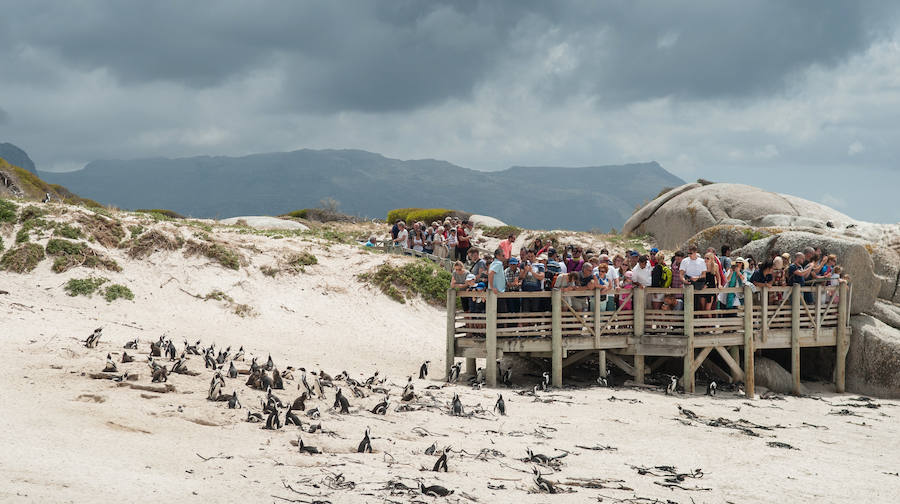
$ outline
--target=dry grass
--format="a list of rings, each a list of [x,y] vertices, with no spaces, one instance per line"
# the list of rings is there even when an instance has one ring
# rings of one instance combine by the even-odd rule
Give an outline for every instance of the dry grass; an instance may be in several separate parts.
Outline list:
[[[31,243],[27,243],[10,249],[0,259],[0,269],[17,273],[24,273],[32,271],[45,257],[44,248],[37,244]]]
[[[116,248],[126,235],[125,230],[120,221],[98,214],[87,215],[85,214],[80,214],[77,219],[87,234],[103,246],[107,248]]]
[[[123,270],[115,260],[104,255],[96,251],[85,243],[71,241],[62,239],[54,238],[49,241],[46,247],[46,253],[55,258],[52,268],[56,273],[61,273],[75,267],[101,268],[116,272]]]
[[[158,251],[171,251],[178,250],[180,247],[178,240],[169,236],[165,233],[156,229],[152,229],[128,241],[125,245],[129,257],[136,259],[142,259],[147,257]]]
[[[188,256],[201,255],[209,258],[227,268],[235,270],[239,270],[242,263],[246,263],[246,261],[237,250],[230,246],[223,243],[209,242],[200,242],[189,240],[185,246],[185,254]]]

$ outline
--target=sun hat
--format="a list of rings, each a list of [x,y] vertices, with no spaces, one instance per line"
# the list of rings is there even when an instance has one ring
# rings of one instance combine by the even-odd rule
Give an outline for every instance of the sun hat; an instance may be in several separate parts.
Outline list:
[[[549,260],[548,255],[544,253],[539,255],[538,258],[539,261],[542,260],[546,261]]]
[[[475,275],[471,273],[470,273],[466,275],[466,281],[471,281],[476,279]]]
[[[655,254],[659,252],[659,249],[655,247],[653,248],[651,248],[650,251],[651,254]]]
[[[508,263],[512,265],[515,264],[515,265],[519,264],[519,260],[517,258],[513,257],[511,257],[508,261]]]
[[[633,276],[633,272],[631,271],[626,271],[625,274],[625,278],[627,279],[631,279]]]

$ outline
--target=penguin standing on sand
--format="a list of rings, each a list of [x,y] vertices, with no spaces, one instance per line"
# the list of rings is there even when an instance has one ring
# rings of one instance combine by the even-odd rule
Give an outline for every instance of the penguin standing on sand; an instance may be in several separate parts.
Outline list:
[[[461,368],[461,363],[455,363],[451,366],[451,370],[449,374],[447,382],[450,383],[454,383],[458,382],[460,374]]]
[[[280,373],[278,372],[277,367],[274,367],[272,372],[273,376],[273,383],[272,388],[274,389],[283,390],[284,388],[282,377]]]
[[[503,384],[508,387],[512,387],[511,377],[512,375],[512,371],[511,367],[507,367],[503,374],[502,381]]]
[[[542,391],[546,391],[549,389],[550,381],[550,373],[548,372],[543,372],[542,377],[541,387]]]
[[[265,369],[266,367],[266,371],[271,371],[274,367],[274,363],[270,353],[269,353]]]
[[[232,360],[230,364],[228,372],[228,376],[229,378],[234,379],[238,377],[238,371]]]
[[[464,412],[462,404],[459,398],[458,394],[454,394],[451,405],[451,416],[463,416]]]
[[[475,376],[472,380],[477,384],[481,384],[485,382],[485,373],[484,368],[479,367],[476,372]]]
[[[666,395],[672,395],[676,394],[677,390],[677,380],[676,376],[673,375],[666,389]]]
[[[307,376],[305,368],[300,368],[301,374],[301,382],[307,391],[309,397],[315,397],[315,394],[312,389],[307,380]]]
[[[174,361],[176,357],[176,349],[174,345],[170,339],[167,343],[166,348],[166,355],[169,359],[170,361]]]
[[[428,366],[430,362],[431,361],[427,360],[420,366],[419,373],[419,379],[426,379],[428,374]]]
[[[715,396],[717,392],[717,383],[714,381],[710,381],[708,385],[707,386],[706,395],[711,396]]]
[[[370,438],[370,432],[368,426],[365,431],[364,437],[359,444],[357,449],[357,453],[372,453],[372,448]]]
[[[291,409],[302,411],[306,411],[305,404],[305,400],[308,398],[305,392],[295,399],[291,406]]]
[[[244,352],[243,346],[240,346],[239,350],[237,352],[233,357],[232,360],[243,360]]]
[[[134,359],[132,356],[127,354],[127,352],[123,352],[121,360],[122,363],[129,363],[134,361]]]
[[[94,330],[92,334],[86,339],[84,344],[86,348],[96,348],[97,345],[102,334],[102,327],[101,327]]]
[[[282,424],[277,407],[278,406],[274,406],[266,421],[265,429],[270,430],[277,430],[282,428]]]
[[[290,408],[286,409],[284,425],[296,425],[302,429],[302,424],[299,418]]]
[[[340,414],[349,414],[349,402],[345,396],[344,397],[342,393],[340,388],[338,388],[336,394],[334,403],[333,408],[340,408]]]
[[[448,445],[443,451],[438,459],[434,465],[432,471],[435,472],[440,472],[442,469],[444,472],[448,472],[447,457],[450,448]]]
[[[103,372],[109,372],[113,373],[117,372],[117,368],[115,362],[114,362],[111,357],[111,353],[110,355],[108,352],[106,360],[106,364],[103,370]]]
[[[506,414],[506,407],[505,402],[502,396],[502,394],[498,394],[498,399],[495,404],[494,411],[499,411],[499,412],[501,416],[505,416]]]
[[[239,409],[242,407],[237,395],[236,390],[234,390],[231,396],[228,401],[228,408],[231,409]]]
[[[389,400],[388,396],[385,396],[384,400],[377,404],[371,411],[373,414],[382,415],[386,415],[387,410],[389,406]]]

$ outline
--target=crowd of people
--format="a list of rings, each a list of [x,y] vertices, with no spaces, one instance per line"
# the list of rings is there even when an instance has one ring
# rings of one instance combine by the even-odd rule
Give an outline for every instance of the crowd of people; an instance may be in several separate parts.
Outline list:
[[[689,284],[694,287],[694,306],[697,311],[729,310],[740,308],[744,302],[744,292],[704,293],[703,290],[749,287],[756,297],[763,287],[821,284],[835,286],[848,279],[837,262],[837,256],[810,247],[792,255],[788,253],[765,258],[759,263],[752,257],[732,257],[732,248],[725,244],[719,251],[709,248],[703,253],[691,246],[686,253],[678,251],[669,258],[655,247],[645,254],[632,249],[622,254],[611,254],[606,248],[597,251],[576,245],[560,245],[555,239],[545,242],[538,237],[514,254],[515,234],[509,234],[490,255],[472,246],[473,224],[465,219],[447,217],[443,222],[413,223],[411,231],[402,220],[394,223],[391,232],[391,244],[453,260],[451,287],[459,290],[505,292],[533,292],[557,289],[563,292],[585,291],[585,296],[566,296],[566,302],[576,311],[592,311],[597,301],[601,311],[628,310],[633,308],[634,290],[651,287],[680,289]],[[541,312],[550,310],[548,299],[531,297],[498,299],[498,312]],[[647,298],[648,308],[660,310],[683,310],[683,295],[674,293],[653,293]],[[484,311],[484,298],[463,297],[463,309],[473,312]],[[790,294],[782,290],[768,292],[769,303],[778,303]],[[802,294],[807,305],[816,302],[810,292]],[[820,302],[830,302],[836,293],[828,293]],[[596,302],[593,297],[595,290],[600,294]]]

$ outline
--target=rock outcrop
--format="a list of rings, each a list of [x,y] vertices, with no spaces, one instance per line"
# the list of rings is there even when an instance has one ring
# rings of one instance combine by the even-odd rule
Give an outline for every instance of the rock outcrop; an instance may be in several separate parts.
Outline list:
[[[793,381],[791,373],[786,370],[773,360],[763,357],[759,357],[755,359],[754,370],[754,380],[756,386],[763,387],[777,393],[786,394],[792,393],[793,389]],[[805,387],[801,385],[801,393],[805,393]]]
[[[827,228],[842,229],[857,222],[846,215],[823,205],[794,196],[775,193],[751,186],[740,184],[715,183],[707,185],[688,184],[672,190],[660,196],[643,207],[628,219],[623,228],[624,234],[652,234],[661,248],[676,248],[702,230],[720,224],[741,224],[766,227],[787,225],[817,228]]]
[[[837,254],[845,274],[849,275],[853,284],[853,289],[850,313],[856,314],[871,310],[881,289],[881,285],[876,278],[873,260],[867,248],[863,245],[855,241],[805,232],[788,231],[762,239],[753,241],[735,251],[735,255],[745,256],[751,255],[758,260],[775,254],[799,252],[808,247],[821,247],[825,252]]]
[[[846,386],[848,391],[857,393],[889,398],[900,398],[900,331],[869,315],[856,315],[851,318],[852,335],[847,360]]]

